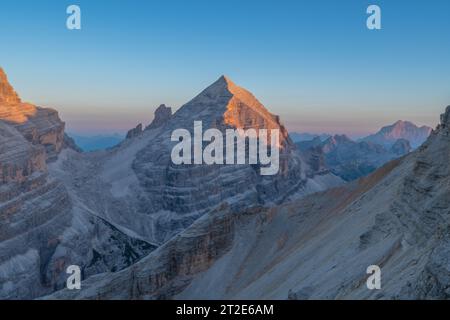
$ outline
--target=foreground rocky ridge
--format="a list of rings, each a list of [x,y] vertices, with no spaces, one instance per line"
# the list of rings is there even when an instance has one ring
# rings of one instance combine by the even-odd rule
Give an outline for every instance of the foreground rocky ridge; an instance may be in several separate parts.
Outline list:
[[[338,299],[448,299],[450,283],[448,256],[450,245],[448,234],[450,226],[450,179],[450,105],[441,117],[441,123],[420,148],[402,158],[390,162],[367,177],[338,188],[311,195],[299,200],[269,208],[259,207],[238,212],[222,207],[205,215],[191,226],[132,267],[114,274],[103,274],[86,280],[81,291],[61,291],[47,298],[127,299],[170,298],[195,299],[240,299],[313,299],[317,298]],[[374,264],[380,266],[382,271],[382,290],[368,290],[366,286],[366,267]]]

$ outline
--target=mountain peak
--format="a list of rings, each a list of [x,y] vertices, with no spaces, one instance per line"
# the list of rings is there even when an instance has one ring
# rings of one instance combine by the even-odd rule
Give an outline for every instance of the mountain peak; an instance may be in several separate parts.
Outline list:
[[[227,85],[231,84],[234,85],[233,81],[227,76],[225,75],[221,75],[218,80],[219,81],[226,83]]]
[[[167,107],[165,104],[161,104],[155,111],[154,114],[154,118],[152,122],[146,129],[152,129],[163,126],[165,124],[169,121],[172,116],[172,111],[171,107]]]
[[[0,66],[0,103],[5,104],[17,104],[21,103],[21,101],[19,97],[9,82],[6,74],[2,68]]]
[[[389,148],[399,139],[405,139],[409,141],[411,145],[414,149],[420,146],[428,137],[432,130],[432,128],[425,126],[419,127],[410,121],[398,120],[394,124],[386,126],[382,128],[376,133],[362,139],[364,141],[372,142],[378,144],[382,145]]]
[[[251,109],[258,114],[271,118],[273,117],[258,100],[254,95],[245,89],[235,84],[229,77],[222,75],[214,82],[193,99],[177,111],[178,116],[188,117],[190,115],[196,115],[200,113],[206,115],[208,112],[217,113],[217,115],[222,115],[228,111],[232,111],[235,113],[243,109]],[[247,112],[244,116],[250,116]]]
[[[398,127],[410,127],[419,128],[418,126],[411,122],[409,121],[399,120],[395,122],[391,127],[395,128]]]
[[[233,96],[242,100],[257,100],[250,92],[243,88],[235,84],[228,76],[222,75],[212,84],[205,89],[199,96],[206,96],[211,98],[220,97],[233,97]]]
[[[260,101],[249,91],[237,85],[227,77],[223,75],[199,94],[175,112],[173,116],[174,122],[179,126],[183,123],[189,123],[190,126],[195,121],[202,121],[205,127],[250,129],[261,130],[259,129],[271,130],[275,129],[280,130],[280,137],[281,145],[285,146],[294,146],[288,137],[288,133],[284,126],[281,124],[279,116],[270,113]]]
[[[213,95],[218,94],[222,95],[227,92],[233,94],[234,89],[238,88],[238,86],[228,77],[224,75],[222,75],[212,84],[203,91],[202,94],[206,94],[210,96],[215,96]]]
[[[395,126],[402,125],[406,122],[402,120],[398,120],[392,125]]]

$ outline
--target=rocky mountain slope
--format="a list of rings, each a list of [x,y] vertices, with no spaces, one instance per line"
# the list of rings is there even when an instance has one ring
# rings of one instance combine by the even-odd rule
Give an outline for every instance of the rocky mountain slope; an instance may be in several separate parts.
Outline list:
[[[65,267],[71,264],[78,264],[84,266],[83,271],[86,275],[112,270],[118,270],[130,265],[155,247],[146,242],[127,235],[83,207],[74,205],[74,198],[61,180],[51,173],[50,167],[60,168],[58,157],[62,150],[78,155],[74,142],[65,137],[63,124],[55,110],[43,108],[22,102],[7,80],[5,73],[0,68],[0,299],[34,298],[61,288],[65,283]]]
[[[84,156],[82,161],[75,163],[67,156],[67,161],[75,169],[67,171],[67,177],[79,176],[83,183],[83,187],[74,186],[74,190],[86,206],[152,243],[162,244],[194,222],[198,218],[226,201],[236,208],[246,207],[250,204],[277,203],[289,197],[297,197],[341,183],[340,179],[326,171],[314,171],[295,151],[295,146],[288,137],[286,129],[281,125],[278,118],[270,113],[252,94],[236,85],[226,78],[222,77],[172,115],[171,109],[163,105],[156,110],[154,121],[143,131],[141,125],[129,132],[129,138],[118,147],[110,151]],[[202,121],[204,131],[209,128],[216,128],[224,132],[228,128],[257,128],[280,129],[281,135],[280,173],[273,176],[261,176],[257,165],[174,165],[171,159],[171,151],[175,143],[171,141],[171,133],[177,129],[186,129],[192,133],[194,121]]]
[[[387,299],[402,299],[421,298],[448,299],[450,283],[449,271],[450,229],[450,106],[441,117],[441,123],[420,148],[404,157],[390,162],[367,177],[336,188],[277,206],[258,206],[237,211],[226,204],[203,216],[188,228],[131,267],[119,272],[103,274],[87,279],[80,291],[60,291],[49,298],[129,299],[180,298],[195,299],[199,298],[306,299],[319,298],[342,299],[354,298]],[[376,264],[382,270],[382,285],[380,290],[368,290],[366,286],[366,267]]]
[[[322,142],[319,138],[309,141],[305,141],[297,143],[300,151],[312,154],[321,159],[323,166],[329,168],[332,172],[346,181],[351,181],[369,174],[389,161],[402,156],[408,153],[412,150],[408,141],[403,139],[399,139],[389,147],[384,146],[376,143],[363,141],[357,142],[344,135],[335,135]]]
[[[413,149],[417,148],[424,143],[430,134],[432,130],[432,128],[425,126],[419,127],[412,123],[408,121],[402,121],[400,120],[391,125],[386,126],[381,129],[377,133],[368,136],[362,139],[362,141],[370,142],[382,145],[389,148],[399,139],[404,139],[409,141]]]
[[[223,77],[206,89],[174,114],[165,105],[158,108],[153,122],[143,130],[141,126],[130,132],[127,139],[113,149],[89,153],[79,153],[75,144],[64,132],[64,123],[60,121],[56,111],[21,102],[2,72],[0,114],[0,161],[2,182],[0,188],[0,298],[12,299],[35,298],[61,289],[65,284],[67,266],[75,264],[81,267],[84,279],[106,272],[116,272],[134,264],[184,230],[201,217],[225,205],[236,211],[254,205],[271,205],[340,184],[342,180],[323,168],[316,170],[306,163],[302,155],[297,153],[278,117],[271,114],[252,94]],[[260,176],[258,165],[174,165],[170,158],[172,146],[171,134],[174,129],[184,128],[192,132],[194,121],[203,121],[204,130],[213,127],[223,131],[229,128],[279,129],[281,133],[280,147],[280,172],[273,176]]]

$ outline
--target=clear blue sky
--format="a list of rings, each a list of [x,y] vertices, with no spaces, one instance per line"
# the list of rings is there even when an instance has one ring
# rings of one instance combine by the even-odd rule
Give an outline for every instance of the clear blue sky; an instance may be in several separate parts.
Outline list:
[[[59,110],[70,131],[91,133],[123,131],[139,122],[150,123],[155,108],[162,103],[178,108],[224,73],[235,82],[253,92],[272,112],[280,115],[290,130],[319,132],[323,131],[360,135],[399,119],[411,120],[420,124],[435,125],[442,110],[450,100],[450,0],[380,1],[349,0],[341,1],[291,1],[235,0],[219,1],[86,0],[77,1],[53,0],[2,1],[0,12],[0,64],[23,99]],[[369,31],[366,27],[366,9],[369,4],[378,4],[382,10],[382,31]],[[66,7],[71,4],[80,5],[82,12],[82,31],[66,30]]]

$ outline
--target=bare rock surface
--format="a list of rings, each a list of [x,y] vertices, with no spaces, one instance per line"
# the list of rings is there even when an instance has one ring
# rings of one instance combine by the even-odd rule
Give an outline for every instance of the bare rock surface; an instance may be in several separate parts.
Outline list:
[[[64,125],[55,110],[37,107],[14,98],[12,87],[2,77],[2,101],[0,105],[0,163],[1,167],[0,204],[0,298],[11,299],[36,298],[63,289],[67,278],[66,269],[69,265],[80,265],[84,279],[96,278],[100,274],[115,275],[135,265],[144,257],[151,259],[151,252],[165,248],[178,239],[183,243],[179,235],[192,225],[201,229],[210,226],[201,223],[210,219],[209,213],[239,212],[251,206],[268,206],[281,203],[339,184],[343,181],[323,168],[315,170],[297,153],[278,117],[272,114],[248,91],[237,86],[224,76],[172,115],[171,109],[163,106],[157,109],[154,121],[147,129],[109,150],[81,154],[64,133]],[[257,165],[174,165],[169,157],[174,143],[170,138],[172,131],[182,127],[192,132],[194,121],[203,121],[204,129],[215,128],[223,131],[229,128],[279,129],[281,133],[280,148],[280,172],[273,176],[261,176]],[[216,226],[209,231],[215,242],[211,245],[209,237],[199,239],[191,238],[194,242],[184,245],[187,251],[181,264],[173,260],[173,254],[165,255],[159,266],[164,269],[169,261],[172,265],[156,283],[164,283],[164,277],[175,277],[181,272],[189,275],[204,270],[227,250],[233,235],[222,231],[232,229],[233,218],[219,216]],[[174,289],[164,294],[170,296],[180,290]],[[191,251],[190,245],[203,246]],[[160,292],[148,297],[159,297]],[[172,252],[179,250],[176,244]]]
[[[86,276],[102,272],[120,270],[132,264],[156,248],[144,240],[125,234],[106,220],[99,217],[84,207],[77,205],[77,198],[72,195],[65,182],[59,179],[57,173],[61,168],[61,153],[62,149],[74,159],[81,156],[77,151],[76,145],[65,136],[63,123],[55,110],[38,107],[22,102],[9,83],[4,73],[0,68],[0,299],[32,299],[55,291],[64,287],[67,276],[66,271],[67,266],[73,264],[79,265]]]
[[[167,123],[172,116],[172,109],[164,104],[162,104],[157,108],[155,112],[153,121],[152,122],[146,129],[154,129],[162,126]]]
[[[221,78],[183,106],[162,125],[147,129],[135,139],[126,141],[110,152],[93,155],[92,161],[98,163],[99,180],[94,183],[104,183],[104,188],[93,188],[102,192],[92,201],[86,197],[85,203],[92,203],[95,211],[108,213],[108,217],[153,243],[163,243],[187,227],[202,215],[226,201],[234,208],[242,208],[252,204],[274,203],[283,201],[291,196],[299,196],[339,184],[341,180],[325,170],[318,172],[310,168],[295,151],[295,146],[290,140],[286,130],[277,117],[273,115],[248,91],[239,87],[225,77]],[[261,176],[256,165],[173,165],[171,158],[171,151],[175,143],[171,141],[171,133],[177,129],[186,129],[193,133],[194,121],[202,121],[203,129],[216,128],[224,132],[228,128],[254,128],[279,129],[281,137],[280,172],[273,176]],[[154,123],[159,118],[157,114],[163,112],[169,115],[168,108],[163,105],[156,111]]]
[[[142,124],[138,124],[135,128],[132,129],[127,132],[126,139],[131,139],[138,136],[143,132],[142,128]]]
[[[3,69],[0,66],[0,104],[20,104],[21,100],[8,81],[7,76]]]
[[[400,159],[393,160],[367,177],[342,186],[279,205],[267,207],[263,206],[235,211],[231,206],[222,206],[202,216],[189,227],[133,266],[115,274],[105,273],[87,279],[83,284],[84,289],[77,292],[64,290],[46,298],[121,299],[149,299],[164,298],[187,299],[415,299],[448,299],[450,295],[449,258],[450,194],[450,135],[448,123],[450,108],[441,117],[442,122],[419,149]],[[366,268],[370,265],[378,265],[382,271],[382,290],[368,290]]]

